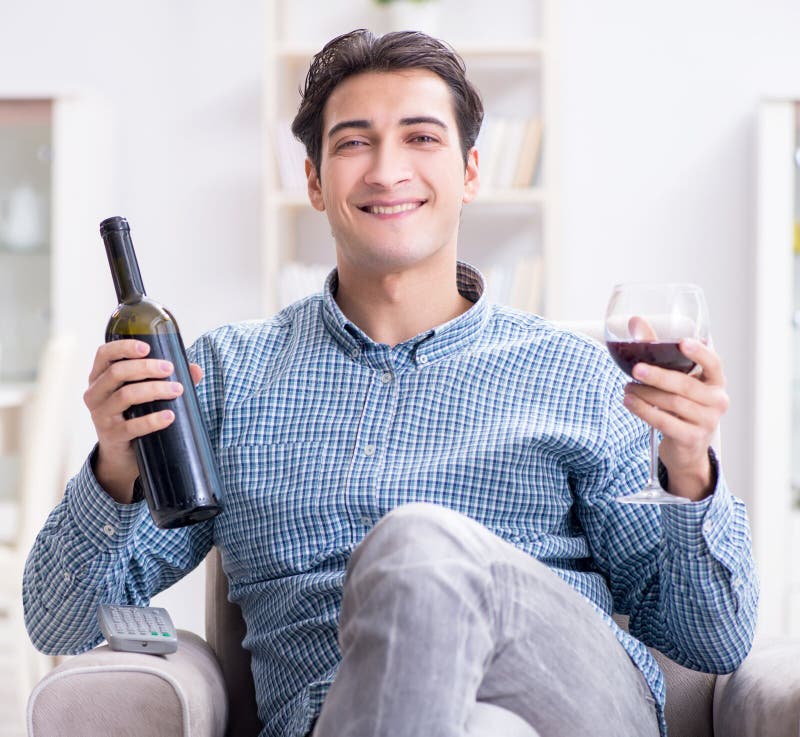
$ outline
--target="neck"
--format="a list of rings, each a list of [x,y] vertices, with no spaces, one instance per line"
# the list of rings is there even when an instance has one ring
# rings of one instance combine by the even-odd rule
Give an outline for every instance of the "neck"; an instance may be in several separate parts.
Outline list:
[[[456,262],[436,272],[417,273],[413,270],[366,277],[362,274],[352,273],[340,264],[338,268],[339,283],[335,299],[345,316],[369,336],[373,341],[393,346],[455,318],[468,310],[473,305],[458,292],[456,282]]]

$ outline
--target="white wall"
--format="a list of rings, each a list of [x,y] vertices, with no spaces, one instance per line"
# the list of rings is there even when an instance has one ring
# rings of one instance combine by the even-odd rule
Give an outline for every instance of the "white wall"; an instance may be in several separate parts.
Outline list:
[[[560,65],[563,229],[565,256],[575,266],[564,303],[570,306],[572,317],[601,314],[613,283],[627,279],[692,280],[704,285],[710,303],[716,347],[724,359],[732,404],[722,429],[726,473],[737,494],[747,499],[753,496],[751,450],[753,264],[755,237],[755,170],[756,114],[759,98],[770,95],[800,95],[800,47],[797,43],[800,6],[795,0],[674,0],[668,3],[642,3],[635,0],[564,0],[561,10]]]
[[[263,55],[263,10],[258,0],[228,0],[224,5],[210,0],[146,0],[123,4],[84,0],[62,3],[51,0],[3,0],[0,4],[0,72],[19,91],[89,92],[108,102],[116,149],[114,211],[130,220],[147,290],[174,311],[187,341],[220,322],[257,316],[259,308],[258,283],[260,220],[260,180],[263,144],[260,128],[261,67]],[[109,315],[115,303],[110,277],[107,283],[75,285],[76,289],[103,289],[108,295]],[[98,334],[101,338],[107,315],[98,315]]]
[[[187,343],[214,325],[259,315],[261,176],[264,146],[261,131],[261,90],[264,28],[262,3],[257,0],[140,0],[134,3],[112,3],[101,0],[0,0],[0,88],[39,93],[88,92],[108,103],[115,148],[113,206],[106,215],[119,214],[129,218],[147,290],[173,310]],[[163,598],[179,626],[202,632],[203,622],[201,577],[196,576]],[[98,345],[115,302],[110,274],[100,282],[74,284],[77,314],[82,314],[82,295],[100,290],[106,296],[107,313],[83,315],[95,320]],[[90,359],[86,358],[82,375],[88,376]],[[97,252],[104,252],[97,235]],[[98,232],[94,222],[88,232]]]
[[[641,278],[694,280],[707,289],[718,348],[726,363],[732,405],[724,430],[726,469],[731,484],[744,497],[751,497],[751,336],[755,113],[759,96],[772,93],[800,95],[800,46],[796,43],[800,6],[795,0],[680,0],[659,4],[627,0],[562,0],[559,36],[564,257],[576,266],[564,291],[571,318],[600,317],[613,282]],[[131,219],[147,289],[174,309],[187,342],[214,325],[259,314],[260,175],[264,148],[259,119],[264,9],[258,0],[146,0],[122,5],[100,0],[1,0],[0,11],[0,72],[19,89],[92,90],[110,103],[116,140],[115,211]],[[201,630],[200,585],[196,580],[167,599],[179,625]],[[103,289],[113,307],[110,278],[107,283],[76,285],[76,291]],[[107,316],[98,315],[98,336]]]

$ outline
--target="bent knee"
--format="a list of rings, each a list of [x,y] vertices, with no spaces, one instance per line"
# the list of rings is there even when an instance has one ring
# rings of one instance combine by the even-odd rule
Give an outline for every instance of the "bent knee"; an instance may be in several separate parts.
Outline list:
[[[424,502],[414,502],[397,507],[382,517],[369,534],[367,538],[387,538],[417,545],[425,546],[440,539],[444,541],[451,540],[457,543],[464,538],[467,528],[479,524],[464,515],[451,509],[436,504]]]
[[[470,557],[485,558],[482,554],[485,544],[484,535],[492,535],[489,531],[473,520],[458,512],[432,503],[416,502],[400,506],[385,514],[354,551],[351,566],[363,562],[390,557],[408,564],[417,561],[421,563],[456,557]]]

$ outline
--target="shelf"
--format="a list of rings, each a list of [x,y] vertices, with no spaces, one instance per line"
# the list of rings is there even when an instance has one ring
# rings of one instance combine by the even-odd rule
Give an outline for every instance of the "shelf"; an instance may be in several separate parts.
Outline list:
[[[501,45],[470,42],[462,44],[451,42],[453,46],[462,57],[467,57],[471,59],[527,57],[537,58],[545,54],[547,50],[545,43],[534,39],[525,39]],[[280,59],[290,63],[308,63],[321,47],[288,43],[279,45],[276,56]]]
[[[277,191],[270,194],[269,201],[281,208],[304,208],[313,209],[310,204],[307,193],[303,191]]]
[[[523,188],[496,190],[486,189],[482,190],[472,204],[478,205],[482,204],[493,205],[515,205],[522,204],[526,205],[543,204],[546,200],[546,194],[544,189],[540,187],[532,187],[528,188]]]
[[[467,63],[469,79],[481,90],[485,111],[482,143],[482,177],[479,195],[462,211],[467,226],[459,235],[460,254],[497,276],[509,264],[534,262],[542,286],[535,301],[525,297],[514,305],[555,318],[563,311],[559,303],[561,270],[558,261],[558,184],[553,152],[558,150],[558,125],[553,116],[557,108],[555,71],[558,35],[553,32],[557,0],[543,0],[525,23],[506,18],[504,36],[485,34],[480,18],[456,29],[446,40]],[[298,87],[302,88],[308,65],[329,37],[316,25],[285,25],[287,0],[271,0],[268,20],[271,43],[267,47],[265,73],[265,115],[268,128],[276,131],[277,143],[264,194],[266,215],[264,256],[265,310],[272,313],[278,306],[277,296],[286,276],[282,268],[291,261],[312,264],[322,260],[331,239],[325,215],[310,206],[303,178],[295,175],[306,155],[286,132],[286,119],[291,120],[298,104]],[[515,300],[510,278],[504,280],[509,288],[496,290],[497,301]],[[484,20],[494,22],[494,16],[503,8],[486,7]],[[533,186],[514,188],[504,186],[513,182],[528,183]]]
[[[0,381],[0,478],[0,489],[13,488],[13,484],[8,486],[8,468],[16,469],[19,460],[21,429],[22,418],[27,404],[33,396],[34,386],[33,382],[18,382]]]
[[[8,382],[0,381],[0,409],[16,408],[22,406],[33,393],[35,385],[33,382]]]
[[[19,531],[19,520],[20,506],[18,502],[12,499],[2,499],[0,502],[0,543],[6,546],[12,545],[16,540],[17,535]]]
[[[485,190],[481,192],[472,204],[477,205],[528,205],[543,204],[546,200],[546,194],[543,188],[538,187],[524,188],[501,190]],[[296,208],[305,208],[312,209],[305,191],[282,191],[273,193],[270,198],[273,204],[279,207],[291,209]]]
[[[50,246],[49,242],[43,242],[28,246],[21,247],[14,245],[10,245],[0,239],[0,255],[7,256],[17,256],[22,257],[30,255],[32,256],[41,255],[49,256],[50,250]]]

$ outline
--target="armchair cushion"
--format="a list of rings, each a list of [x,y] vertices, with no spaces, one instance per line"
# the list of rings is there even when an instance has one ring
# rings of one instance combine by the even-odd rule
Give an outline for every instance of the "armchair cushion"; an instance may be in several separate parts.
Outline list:
[[[714,737],[712,718],[712,705],[715,683],[717,676],[688,669],[671,660],[656,649],[650,648],[664,675],[667,686],[666,695],[665,714],[669,730],[670,737]]]
[[[207,623],[210,647],[198,636],[181,631],[178,652],[168,656],[121,653],[102,647],[68,660],[42,680],[30,697],[28,708],[28,737],[224,737],[229,716],[229,737],[256,737],[259,731],[248,653],[240,646],[245,629],[239,608],[227,600],[227,581],[221,570],[218,552],[214,549],[207,562]],[[797,737],[800,718],[800,640],[785,638],[775,641],[757,641],[748,657],[733,675],[717,676],[691,671],[652,651],[665,674],[667,685],[666,717],[672,737]],[[533,731],[508,711],[503,714],[489,704],[479,704],[470,720],[469,729],[473,735],[522,735]],[[228,693],[217,656],[224,662]],[[614,616],[620,626],[627,626],[627,617]]]
[[[716,676],[692,670],[678,664],[653,647],[649,649],[664,674],[666,685],[666,694],[665,715],[671,737],[714,737],[712,722],[712,703]],[[625,615],[614,614],[613,618],[622,629],[628,630],[629,618]]]
[[[165,656],[115,652],[104,646],[66,660],[43,679],[32,692],[28,704],[28,737],[109,737],[224,737],[227,720],[227,701],[222,673],[214,653],[202,639],[192,633],[180,631],[178,652]]]
[[[757,641],[747,658],[733,674],[718,677],[715,690],[714,705],[714,721],[716,734],[728,737],[788,737],[798,735],[800,720],[800,639],[783,638],[771,640]]]
[[[263,727],[258,717],[254,682],[252,677],[250,652],[244,648],[242,644],[246,634],[246,627],[239,606],[228,600],[228,582],[222,568],[219,550],[214,546],[206,558],[205,620],[206,626],[206,640],[216,655],[221,666],[226,685],[229,708],[228,736],[233,737],[258,737]]]

